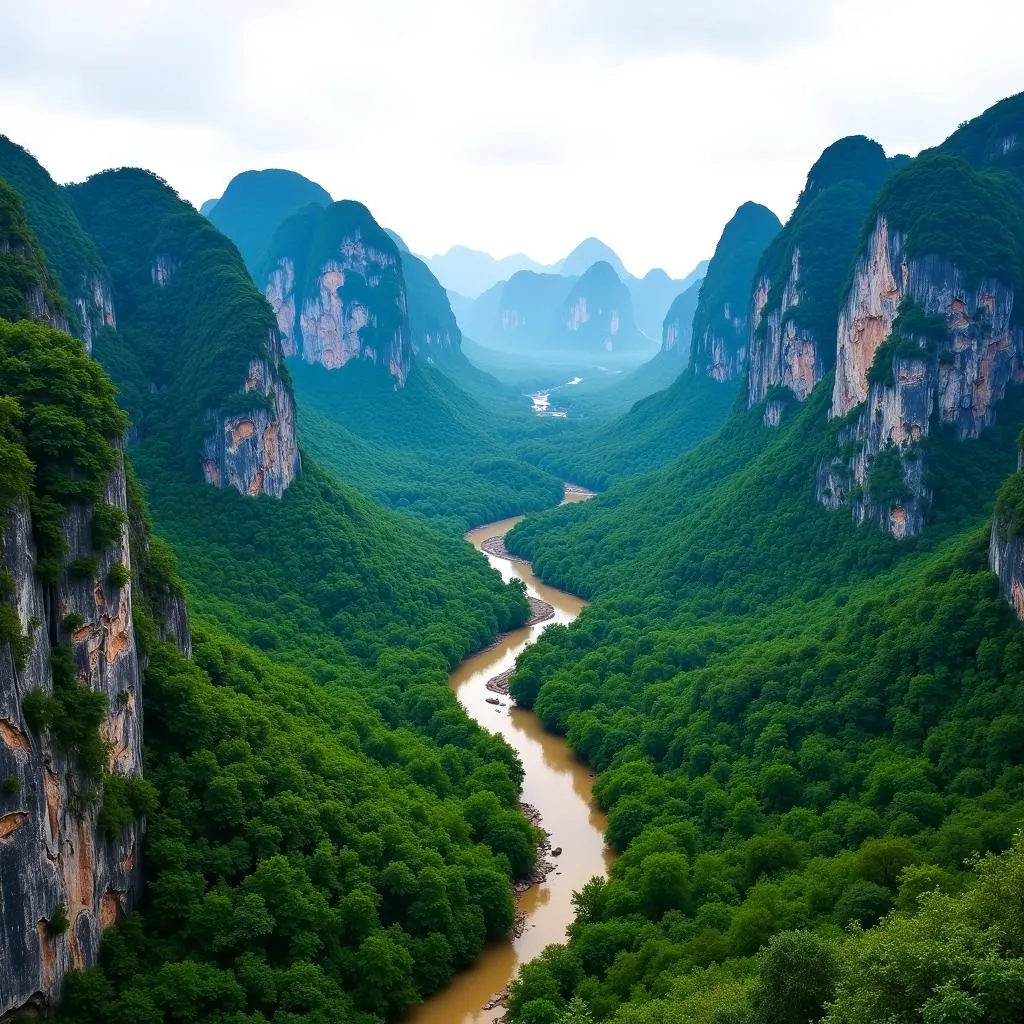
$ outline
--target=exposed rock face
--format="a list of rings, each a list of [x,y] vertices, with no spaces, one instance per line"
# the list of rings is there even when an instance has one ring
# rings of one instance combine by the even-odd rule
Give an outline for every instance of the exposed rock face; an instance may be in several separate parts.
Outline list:
[[[629,290],[616,274],[614,268],[608,262],[595,262],[574,284],[558,308],[555,323],[550,334],[550,344],[554,347],[574,351],[587,349],[595,354],[632,351],[644,346],[646,340],[636,326]]]
[[[720,382],[736,379],[742,374],[746,359],[747,347],[745,342],[737,344],[735,340],[744,334],[748,318],[736,314],[730,305],[723,306],[723,314],[731,330],[722,330],[723,325],[708,326],[699,338],[693,338],[693,362],[695,370],[699,375],[707,376]]]
[[[998,578],[1000,592],[1014,610],[1020,620],[1024,623],[1024,535],[1011,533],[1010,524],[1000,519],[998,503],[990,534],[989,565]],[[1018,457],[1018,474],[1013,483],[1019,484],[1024,470],[1024,451]]]
[[[96,275],[92,275],[83,280],[81,289],[72,300],[81,324],[82,336],[87,352],[91,354],[95,334],[104,327],[116,328],[116,316],[109,282]]]
[[[969,286],[959,268],[938,256],[909,259],[902,234],[892,231],[881,215],[856,266],[852,286],[839,318],[837,362],[831,417],[853,417],[841,432],[840,442],[850,454],[826,462],[819,474],[818,497],[828,508],[850,504],[856,520],[873,519],[896,537],[912,536],[923,529],[929,496],[924,486],[925,461],[917,443],[928,434],[932,420],[954,426],[959,439],[974,437],[995,421],[995,405],[1003,398],[1008,382],[1024,378],[1024,331],[1012,321],[1014,289],[996,280],[984,280]],[[926,315],[944,319],[947,326],[941,338],[909,337],[891,360],[891,370],[869,381],[869,372],[883,343],[891,336],[902,300],[909,300]],[[872,460],[886,449],[899,453],[904,483],[899,500],[878,502],[867,487]]]
[[[401,258],[396,245],[359,204],[342,201],[322,210],[304,211],[284,225],[311,247],[317,231],[331,232],[330,256],[300,275],[293,256],[285,254],[273,260],[266,275],[264,291],[277,317],[285,355],[297,355],[306,361],[334,370],[359,357],[388,368],[398,388],[404,387],[410,368],[412,344]]]
[[[167,283],[178,267],[177,261],[170,254],[158,254],[154,259],[151,268],[151,279],[154,284],[163,285]]]
[[[279,377],[280,346],[275,332],[271,331],[267,345],[270,355],[265,359],[253,359],[250,364],[248,377],[239,392],[253,395],[256,400],[249,409],[239,415],[225,415],[213,409],[206,414],[210,429],[203,442],[202,463],[205,480],[215,486],[232,486],[241,493],[253,496],[268,494],[279,498],[300,472],[300,459],[296,436],[295,407],[291,393]]]
[[[724,228],[707,271],[692,318],[692,345],[691,368],[696,375],[709,377],[720,382],[738,379],[746,369],[749,325],[758,323],[769,296],[770,278],[764,273],[754,282],[756,268],[766,248],[782,227],[777,218],[769,209],[748,201],[741,205]]]
[[[748,402],[750,407],[764,400],[773,387],[785,387],[800,401],[804,400],[824,374],[817,343],[811,332],[797,324],[793,311],[800,306],[800,248],[793,249],[789,274],[786,278],[779,304],[766,312],[768,297],[768,282],[765,277],[760,279],[752,297],[750,319]],[[767,425],[777,425],[779,417],[765,415]]]
[[[33,734],[22,712],[23,697],[34,689],[52,692],[51,652],[55,643],[71,644],[80,684],[107,697],[107,713],[99,731],[109,746],[107,771],[127,776],[141,774],[141,667],[133,629],[131,586],[113,587],[106,580],[113,565],[130,566],[127,530],[99,556],[99,571],[94,579],[77,579],[65,572],[57,585],[43,585],[35,575],[35,548],[27,505],[16,505],[2,534],[3,560],[15,581],[14,603],[23,629],[34,640],[23,669],[18,667],[8,645],[0,645],[0,779],[17,781],[0,790],[0,876],[3,880],[3,898],[0,902],[0,1016],[21,1006],[47,1006],[57,995],[66,971],[95,964],[102,930],[117,922],[135,901],[139,887],[138,849],[144,823],[138,821],[112,840],[96,825],[100,801],[87,798],[99,784],[79,771],[75,758],[47,733]],[[75,505],[65,515],[64,530],[69,560],[91,555],[91,508]],[[111,476],[103,500],[125,510],[125,475],[120,465]],[[62,935],[49,936],[46,927],[59,904],[64,908],[70,925]]]

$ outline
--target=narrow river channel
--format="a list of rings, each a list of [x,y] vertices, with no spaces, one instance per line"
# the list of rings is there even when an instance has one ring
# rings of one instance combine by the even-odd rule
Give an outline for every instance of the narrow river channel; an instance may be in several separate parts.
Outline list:
[[[561,846],[562,854],[555,859],[556,870],[520,897],[519,910],[527,915],[521,937],[489,945],[476,963],[410,1014],[407,1024],[481,1024],[498,1020],[505,1011],[501,1005],[487,1011],[481,1008],[512,981],[519,964],[535,957],[546,945],[564,940],[566,928],[573,918],[571,895],[595,875],[604,875],[611,859],[603,838],[606,817],[592,803],[592,778],[590,770],[573,756],[563,739],[547,732],[532,712],[512,707],[508,696],[499,697],[503,705],[496,707],[486,701],[496,696],[485,688],[488,680],[514,666],[516,657],[552,623],[571,623],[587,602],[541,583],[525,564],[485,555],[507,581],[517,577],[525,582],[528,594],[550,603],[556,611],[553,619],[511,633],[496,646],[466,660],[450,676],[451,685],[468,713],[484,728],[501,734],[518,753],[525,769],[522,800],[539,809],[553,849]],[[479,550],[486,539],[505,535],[522,517],[517,517],[479,527],[465,536]],[[588,495],[568,491],[566,501],[584,500]]]

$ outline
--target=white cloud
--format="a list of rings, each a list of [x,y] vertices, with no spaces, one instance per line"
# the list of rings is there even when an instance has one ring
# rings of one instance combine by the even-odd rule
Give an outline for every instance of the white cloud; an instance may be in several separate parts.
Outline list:
[[[968,11],[949,0],[817,0],[396,0],[292,0],[286,6],[270,0],[94,0],[90,3],[38,0],[5,11],[0,50],[0,129],[33,151],[59,180],[75,180],[103,167],[127,164],[151,167],[196,203],[219,193],[232,174],[250,167],[289,166],[319,181],[338,197],[359,198],[418,251],[430,253],[459,243],[553,261],[586,235],[596,234],[617,249],[634,273],[659,264],[680,275],[710,252],[725,219],[747,198],[763,202],[785,217],[811,164],[825,146],[845,134],[874,136],[891,152],[916,150],[939,141],[961,121],[1024,85],[1013,60],[1024,42],[1024,8],[1014,0],[975,0]]]

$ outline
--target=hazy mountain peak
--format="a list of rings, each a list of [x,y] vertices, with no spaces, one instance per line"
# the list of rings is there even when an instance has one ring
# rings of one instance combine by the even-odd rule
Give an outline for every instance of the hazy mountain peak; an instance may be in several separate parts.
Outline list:
[[[606,262],[623,281],[630,276],[616,253],[607,245],[595,237],[589,237],[574,248],[557,266],[558,271],[564,275],[575,276],[581,275],[591,266],[600,261]]]

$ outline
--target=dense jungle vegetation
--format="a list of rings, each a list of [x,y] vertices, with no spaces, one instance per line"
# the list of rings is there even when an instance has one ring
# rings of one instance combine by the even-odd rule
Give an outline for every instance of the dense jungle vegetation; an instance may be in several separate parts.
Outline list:
[[[121,323],[97,341],[97,350],[144,426],[131,453],[142,485],[131,484],[133,524],[149,521],[143,489],[152,501],[152,520],[180,557],[180,575],[167,548],[135,532],[134,562],[141,568],[135,625],[146,656],[146,791],[105,785],[103,819],[113,830],[139,813],[147,813],[146,891],[137,911],[107,937],[100,965],[69,978],[60,1014],[67,1021],[288,1021],[298,1018],[364,1024],[394,1018],[477,956],[486,940],[506,933],[513,917],[510,881],[530,873],[536,834],[517,809],[521,768],[511,748],[470,721],[447,686],[447,670],[466,654],[527,617],[522,588],[509,587],[462,541],[375,505],[306,458],[303,475],[279,501],[210,488],[197,479],[198,440],[189,418],[236,392],[248,359],[265,345],[269,309],[248,280],[236,249],[151,175],[131,170],[107,173],[76,189],[73,197],[109,266]],[[2,506],[28,495],[40,543],[40,572],[61,555],[46,539],[68,501],[95,501],[117,456],[113,442],[129,425],[103,369],[69,336],[37,324],[0,322]],[[193,614],[194,660],[160,640],[146,612],[148,584],[188,594]],[[157,255],[167,255],[176,269],[166,286],[156,286],[150,272]],[[9,209],[6,215],[32,255],[35,242]],[[19,645],[12,623],[4,617],[5,638]]]

